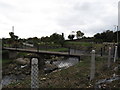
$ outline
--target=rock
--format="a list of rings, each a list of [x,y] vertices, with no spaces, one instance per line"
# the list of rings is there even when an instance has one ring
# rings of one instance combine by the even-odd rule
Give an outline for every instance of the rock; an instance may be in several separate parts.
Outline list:
[[[21,66],[21,68],[24,68],[28,65],[23,65],[25,66]]]
[[[45,73],[49,73],[59,68],[55,65],[51,64],[46,64],[46,68],[44,69]]]
[[[118,69],[118,67],[116,67],[115,66],[114,71],[117,71]]]
[[[27,58],[19,58],[14,61],[19,64],[25,65],[30,63],[30,60]]]
[[[41,78],[40,80],[42,81],[46,81],[46,78]]]

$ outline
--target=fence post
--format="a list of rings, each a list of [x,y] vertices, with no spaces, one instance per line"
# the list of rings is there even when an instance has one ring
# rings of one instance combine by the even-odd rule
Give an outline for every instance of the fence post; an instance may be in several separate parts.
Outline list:
[[[91,61],[91,67],[90,78],[90,82],[93,78],[94,80],[95,74],[95,50],[92,50]]]
[[[109,47],[109,51],[108,60],[108,69],[110,67],[111,59],[111,47]]]
[[[115,46],[115,53],[114,58],[114,62],[116,62],[117,54],[117,46]]]
[[[101,56],[103,56],[103,49],[101,47]]]
[[[38,66],[38,59],[36,58],[32,58],[31,71],[31,87],[32,89],[37,88],[39,88],[39,84],[38,73],[38,69],[39,71]]]
[[[2,46],[3,48],[2,44],[5,44],[1,41],[3,40],[0,40],[0,90],[2,90]]]
[[[118,43],[118,49],[117,47],[118,51],[118,58],[120,58],[120,43]]]

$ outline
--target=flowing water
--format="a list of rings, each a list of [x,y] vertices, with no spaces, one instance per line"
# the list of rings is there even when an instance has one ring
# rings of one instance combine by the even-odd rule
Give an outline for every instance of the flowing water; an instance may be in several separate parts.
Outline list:
[[[79,62],[78,58],[69,58],[65,60],[55,61],[52,63],[54,64],[59,68],[67,68],[76,64]]]
[[[2,83],[2,86],[5,86],[10,84],[16,82],[23,80],[25,77],[25,75],[15,75],[11,74],[11,75],[4,76],[1,83]]]

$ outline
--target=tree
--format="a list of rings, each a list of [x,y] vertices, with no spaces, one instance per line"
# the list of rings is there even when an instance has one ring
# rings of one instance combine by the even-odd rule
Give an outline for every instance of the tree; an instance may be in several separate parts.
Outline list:
[[[76,34],[77,39],[81,39],[79,38],[83,37],[84,33],[80,31],[77,31]]]
[[[117,42],[117,31],[115,32],[114,33],[114,41]],[[118,31],[118,41],[120,42],[120,31]]]
[[[44,42],[50,42],[50,37],[46,36],[47,37],[41,37],[41,41]]]
[[[63,33],[62,35],[55,33],[53,33],[50,37],[46,36],[47,37],[41,37],[41,41],[44,42],[53,42],[57,44],[61,44],[61,46],[63,46],[64,40],[65,40],[63,36]]]
[[[99,33],[95,34],[94,37],[94,41],[97,42],[110,42],[114,41],[114,32],[109,30],[106,31],[101,33]]]
[[[11,31],[9,34],[12,40],[18,40],[18,36],[14,35],[13,31],[12,33]]]
[[[17,47],[18,45],[18,36],[14,35],[13,31],[12,33],[11,31],[9,34],[11,38],[10,39],[9,41],[11,42],[11,46],[13,47]]]
[[[94,35],[94,42],[98,43],[102,43],[104,41],[101,39],[101,35],[102,34],[98,33]]]
[[[73,40],[75,36],[76,35],[70,35],[67,37],[71,40]]]
[[[50,37],[50,41],[51,41],[55,43],[60,44],[63,46],[64,40],[64,39],[63,35],[57,34],[58,33],[53,33]]]

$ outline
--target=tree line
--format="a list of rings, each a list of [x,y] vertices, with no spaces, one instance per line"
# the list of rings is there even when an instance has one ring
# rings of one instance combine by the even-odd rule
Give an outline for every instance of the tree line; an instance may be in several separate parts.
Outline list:
[[[65,41],[64,35],[63,33],[61,34],[53,33],[52,35],[44,37],[39,38],[37,37],[33,37],[25,39],[20,38],[12,32],[9,33],[10,37],[11,38],[3,38],[2,40],[4,44],[8,44],[12,46],[13,47],[20,46],[24,45],[22,44],[23,42],[27,43],[35,45],[33,46],[39,46],[37,45],[41,43],[48,44],[57,44],[63,46],[63,45]],[[110,30],[103,31],[105,32],[95,34],[93,37],[85,37],[83,32],[79,30],[75,33],[77,34],[69,34],[68,37],[69,40],[76,40],[74,39],[76,35],[77,40],[82,40],[87,39],[92,40],[92,41],[97,43],[108,42],[117,42],[117,32],[114,32]],[[119,41],[120,43],[120,31],[118,31]]]
[[[102,43],[103,42],[117,42],[117,31],[115,32],[108,30],[105,31],[101,33],[98,33],[94,35],[94,42]],[[120,31],[118,31],[118,40],[120,43]]]

